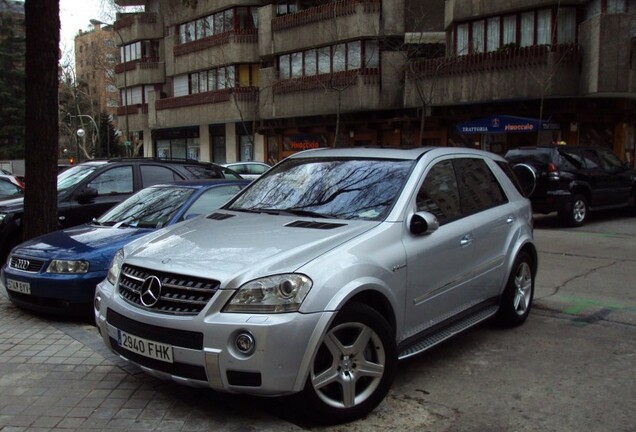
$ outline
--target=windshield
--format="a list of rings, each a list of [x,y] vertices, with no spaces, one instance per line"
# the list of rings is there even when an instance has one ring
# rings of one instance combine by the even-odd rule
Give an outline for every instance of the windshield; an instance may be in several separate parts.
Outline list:
[[[191,188],[175,187],[151,187],[142,190],[121,203],[104,214],[100,218],[96,220],[96,223],[109,226],[126,226],[142,228],[161,228],[171,220],[175,214],[195,191]]]
[[[414,161],[374,159],[289,159],[278,165],[258,180],[226,208],[233,210],[280,214],[287,213],[316,217],[348,219],[380,220],[386,216],[400,192]]]
[[[60,173],[57,178],[57,187],[58,193],[63,192],[74,187],[76,185],[98,168],[100,166],[91,164],[89,165],[78,165],[70,168]]]

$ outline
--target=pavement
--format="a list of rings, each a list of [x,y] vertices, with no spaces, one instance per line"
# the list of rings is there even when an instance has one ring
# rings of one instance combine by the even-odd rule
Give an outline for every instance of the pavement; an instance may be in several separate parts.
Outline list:
[[[235,432],[262,431],[297,431],[302,429],[291,424],[287,426],[277,416],[266,414],[267,403],[244,397],[220,394],[204,389],[194,389],[169,382],[163,382],[146,375],[138,368],[128,364],[107,350],[98,336],[96,328],[88,323],[59,321],[27,313],[13,306],[6,296],[5,288],[0,284],[0,432],[91,431],[231,431]]]

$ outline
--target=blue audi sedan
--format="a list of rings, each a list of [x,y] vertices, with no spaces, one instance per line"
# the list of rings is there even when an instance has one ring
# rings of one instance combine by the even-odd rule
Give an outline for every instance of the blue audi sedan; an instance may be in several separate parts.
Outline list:
[[[111,261],[116,251],[128,242],[153,231],[201,215],[210,213],[224,204],[250,181],[217,179],[218,180],[197,180],[151,186],[138,192],[90,223],[50,233],[20,244],[14,248],[2,269],[0,278],[10,299],[16,306],[37,312],[78,317],[91,316],[95,286],[105,278]]]

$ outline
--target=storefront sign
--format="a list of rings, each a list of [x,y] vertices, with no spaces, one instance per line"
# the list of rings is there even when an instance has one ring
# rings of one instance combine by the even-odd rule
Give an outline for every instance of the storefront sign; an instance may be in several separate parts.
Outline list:
[[[477,120],[461,123],[456,126],[456,130],[461,134],[496,133],[520,133],[535,132],[539,130],[560,130],[560,125],[556,123],[541,122],[539,119],[502,115],[492,116]]]
[[[285,150],[292,151],[299,151],[312,149],[316,149],[321,147],[325,147],[325,138],[319,135],[301,134],[289,136],[284,138],[284,144]]]

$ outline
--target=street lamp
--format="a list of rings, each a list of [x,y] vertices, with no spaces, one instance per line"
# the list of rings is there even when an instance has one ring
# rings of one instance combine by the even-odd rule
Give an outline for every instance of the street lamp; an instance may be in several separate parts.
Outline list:
[[[90,19],[90,23],[94,25],[103,25],[109,27],[111,27],[118,36],[120,40],[123,54],[124,74],[124,104],[125,126],[125,138],[124,145],[128,150],[128,145],[130,137],[129,132],[128,105],[127,82],[126,49],[123,38],[120,32],[115,28],[113,24],[109,24],[99,20],[95,19]]]

